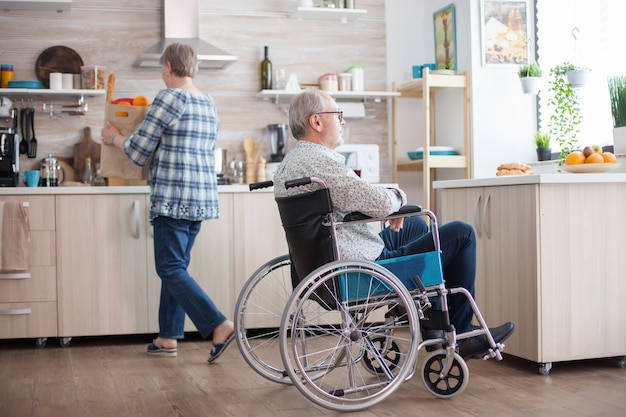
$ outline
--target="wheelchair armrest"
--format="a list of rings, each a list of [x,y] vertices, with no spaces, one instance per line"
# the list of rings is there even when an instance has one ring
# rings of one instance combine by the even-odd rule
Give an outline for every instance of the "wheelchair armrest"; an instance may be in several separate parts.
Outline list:
[[[391,214],[387,217],[405,217],[412,214],[416,214],[422,212],[422,207],[418,205],[406,205],[402,207],[398,211]],[[344,223],[356,221],[361,221],[370,219],[374,219],[373,218],[362,213],[358,212],[353,212],[346,215],[343,219]]]

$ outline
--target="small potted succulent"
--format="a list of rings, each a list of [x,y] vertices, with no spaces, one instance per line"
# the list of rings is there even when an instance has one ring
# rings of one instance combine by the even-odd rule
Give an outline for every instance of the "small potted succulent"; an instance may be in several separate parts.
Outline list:
[[[546,161],[551,159],[551,155],[552,151],[550,145],[551,139],[549,133],[545,133],[540,131],[536,131],[534,136],[535,140],[537,156],[538,156],[538,161]]]
[[[523,65],[519,68],[518,72],[518,76],[521,84],[523,93],[528,94],[538,94],[541,84],[542,70],[537,62],[534,62],[527,65]]]

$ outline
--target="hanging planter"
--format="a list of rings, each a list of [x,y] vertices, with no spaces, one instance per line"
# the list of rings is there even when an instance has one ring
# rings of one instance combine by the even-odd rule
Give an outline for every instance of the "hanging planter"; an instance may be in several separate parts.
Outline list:
[[[523,94],[527,94],[538,95],[541,85],[542,77],[525,77],[520,79]]]
[[[518,72],[523,93],[537,95],[541,87],[542,73],[541,68],[537,62],[521,66]]]
[[[591,71],[588,69],[573,69],[567,71],[566,76],[567,74],[568,81],[572,88],[583,88],[587,85]]]

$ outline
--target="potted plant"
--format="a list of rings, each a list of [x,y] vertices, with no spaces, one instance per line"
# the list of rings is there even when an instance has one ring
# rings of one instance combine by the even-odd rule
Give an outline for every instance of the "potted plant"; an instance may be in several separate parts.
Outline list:
[[[587,68],[578,67],[568,62],[567,66],[566,73],[568,81],[572,88],[581,88],[585,87],[588,82],[589,77],[591,70]]]
[[[550,69],[549,90],[550,95],[548,101],[548,105],[551,109],[550,117],[548,124],[550,137],[558,143],[560,148],[559,158],[563,160],[569,153],[577,147],[577,135],[580,131],[579,127],[582,117],[580,111],[580,99],[577,93],[567,79],[567,73],[574,66],[566,62]]]
[[[540,88],[542,73],[542,71],[538,63],[534,62],[527,65],[522,65],[518,71],[518,75],[522,88],[523,94],[538,94]]]
[[[537,156],[538,156],[538,161],[546,161],[551,159],[551,155],[552,151],[550,145],[551,139],[549,133],[545,133],[540,131],[536,131],[534,136],[535,140]]]
[[[621,75],[608,78],[608,85],[614,129],[613,131],[614,141],[614,153],[626,153],[626,76]]]

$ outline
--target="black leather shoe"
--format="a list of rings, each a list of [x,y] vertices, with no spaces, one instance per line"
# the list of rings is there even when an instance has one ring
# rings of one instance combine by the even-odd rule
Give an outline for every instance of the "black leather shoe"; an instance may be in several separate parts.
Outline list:
[[[471,359],[482,359],[489,353],[490,345],[485,335],[480,335],[465,340],[459,347],[459,353],[464,360]],[[490,328],[489,330],[496,343],[502,343],[512,335],[515,329],[515,324],[508,322],[496,328]]]

